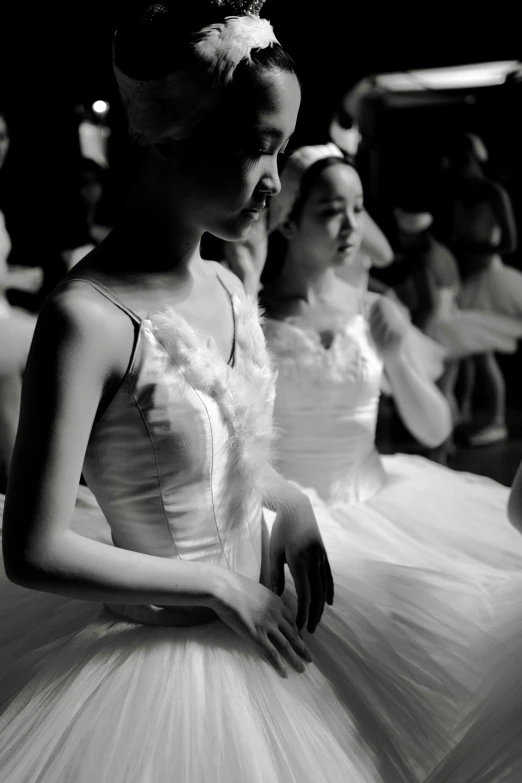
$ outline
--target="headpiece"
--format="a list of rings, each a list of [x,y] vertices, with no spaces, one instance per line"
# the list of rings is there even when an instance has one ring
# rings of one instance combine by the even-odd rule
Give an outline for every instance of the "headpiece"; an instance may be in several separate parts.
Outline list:
[[[131,132],[144,144],[153,144],[167,139],[180,140],[189,137],[203,118],[210,112],[217,102],[222,90],[232,79],[237,66],[244,60],[251,62],[252,50],[265,49],[278,43],[270,23],[258,15],[265,0],[212,0],[211,5],[228,8],[237,12],[236,16],[227,16],[223,22],[212,24],[192,34],[191,55],[180,67],[158,80],[142,80],[128,76],[114,62],[114,69],[123,103],[127,113]]]
[[[301,186],[305,172],[318,161],[332,157],[342,159],[346,158],[338,147],[332,143],[327,144],[301,147],[290,156],[281,175],[281,189],[278,195],[271,199],[270,206],[269,231],[272,231],[284,224],[289,217],[300,194]]]

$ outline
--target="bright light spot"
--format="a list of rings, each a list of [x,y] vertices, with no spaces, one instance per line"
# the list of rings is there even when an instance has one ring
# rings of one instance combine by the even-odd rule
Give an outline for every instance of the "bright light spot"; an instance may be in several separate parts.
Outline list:
[[[446,68],[412,71],[404,73],[378,75],[376,79],[377,86],[390,92],[406,92],[430,90],[472,89],[503,84],[509,74],[516,71],[519,65],[518,61],[507,61]]]
[[[97,100],[92,104],[92,108],[94,112],[98,114],[102,114],[106,113],[109,109],[109,103],[103,100]]]

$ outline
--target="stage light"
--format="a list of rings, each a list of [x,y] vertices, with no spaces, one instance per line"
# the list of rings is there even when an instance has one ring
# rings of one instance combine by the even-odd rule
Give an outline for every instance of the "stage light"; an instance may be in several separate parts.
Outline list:
[[[110,109],[108,102],[101,100],[97,100],[92,104],[92,108],[95,113],[101,115],[106,113]]]
[[[376,77],[376,85],[380,88],[390,92],[416,92],[426,90],[436,90],[469,89],[500,85],[505,83],[507,77],[518,69],[519,63],[515,61],[505,61],[453,67],[412,71],[392,74],[383,74]]]

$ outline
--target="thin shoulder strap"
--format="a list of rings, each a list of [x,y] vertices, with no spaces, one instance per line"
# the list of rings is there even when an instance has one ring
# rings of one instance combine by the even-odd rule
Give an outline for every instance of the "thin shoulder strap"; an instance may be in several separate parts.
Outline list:
[[[101,283],[87,275],[81,274],[76,274],[65,277],[57,286],[55,290],[71,281],[77,281],[84,282],[90,285],[116,306],[123,311],[135,322],[141,325],[142,319],[128,307],[121,302],[111,290]]]

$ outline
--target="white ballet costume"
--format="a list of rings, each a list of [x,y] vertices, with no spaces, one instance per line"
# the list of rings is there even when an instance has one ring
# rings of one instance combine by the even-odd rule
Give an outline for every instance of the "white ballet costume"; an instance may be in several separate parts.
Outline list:
[[[190,626],[191,609],[186,609],[187,626],[175,625],[169,608],[145,606],[108,606],[32,591],[13,584],[0,573],[0,778],[3,783],[335,783],[400,783],[421,780],[451,746],[451,731],[466,688],[454,679],[448,666],[425,645],[426,609],[436,628],[440,622],[437,605],[424,603],[434,583],[426,567],[415,578],[416,568],[397,566],[393,552],[369,547],[371,523],[364,538],[354,525],[354,546],[335,547],[337,530],[328,541],[336,593],[314,636],[303,632],[315,659],[302,675],[289,667],[289,677],[283,680],[249,640],[240,637],[220,620]],[[230,290],[235,322],[234,358],[227,365],[213,340],[197,333],[171,309],[142,321],[96,281],[75,275],[126,312],[135,325],[137,338],[127,376],[90,434],[83,472],[90,489],[80,488],[72,528],[81,535],[112,545],[157,557],[213,563],[267,584],[269,530],[263,516],[261,487],[269,488],[275,377],[254,304]],[[377,395],[376,389],[356,413],[333,409],[319,422],[329,450],[324,462],[347,487],[344,429],[352,421],[350,444],[368,467],[364,478],[348,471],[355,496],[376,490],[383,478],[378,457],[367,451]],[[463,618],[443,606],[445,619],[475,628],[476,617]],[[478,483],[483,495],[496,506],[499,488]],[[295,592],[288,574],[284,597],[295,609]],[[350,374],[360,375],[359,348],[353,349]],[[303,358],[317,376],[316,356],[306,353]],[[446,654],[458,667],[459,653],[450,643]],[[407,472],[412,485],[420,464],[413,462]],[[316,378],[317,387],[332,395],[331,386]],[[339,357],[339,376],[344,378],[346,362]],[[298,402],[293,411],[297,418],[304,410]]]
[[[419,456],[399,454],[380,457],[374,445],[382,367],[363,314],[348,319],[326,349],[319,335],[294,317],[284,321],[267,320],[264,327],[267,343],[276,360],[278,375],[274,417],[280,432],[278,466],[283,475],[297,484],[310,498],[330,556],[336,563],[354,556],[374,563],[384,574],[389,568],[404,569],[405,579],[390,598],[394,614],[407,619],[410,600],[424,604],[424,615],[404,627],[473,695],[489,672],[498,636],[498,596],[522,570],[522,538],[507,521],[508,488],[478,475],[453,471]],[[474,708],[474,698],[461,701],[461,718]],[[454,743],[464,730],[462,726],[452,734]]]

